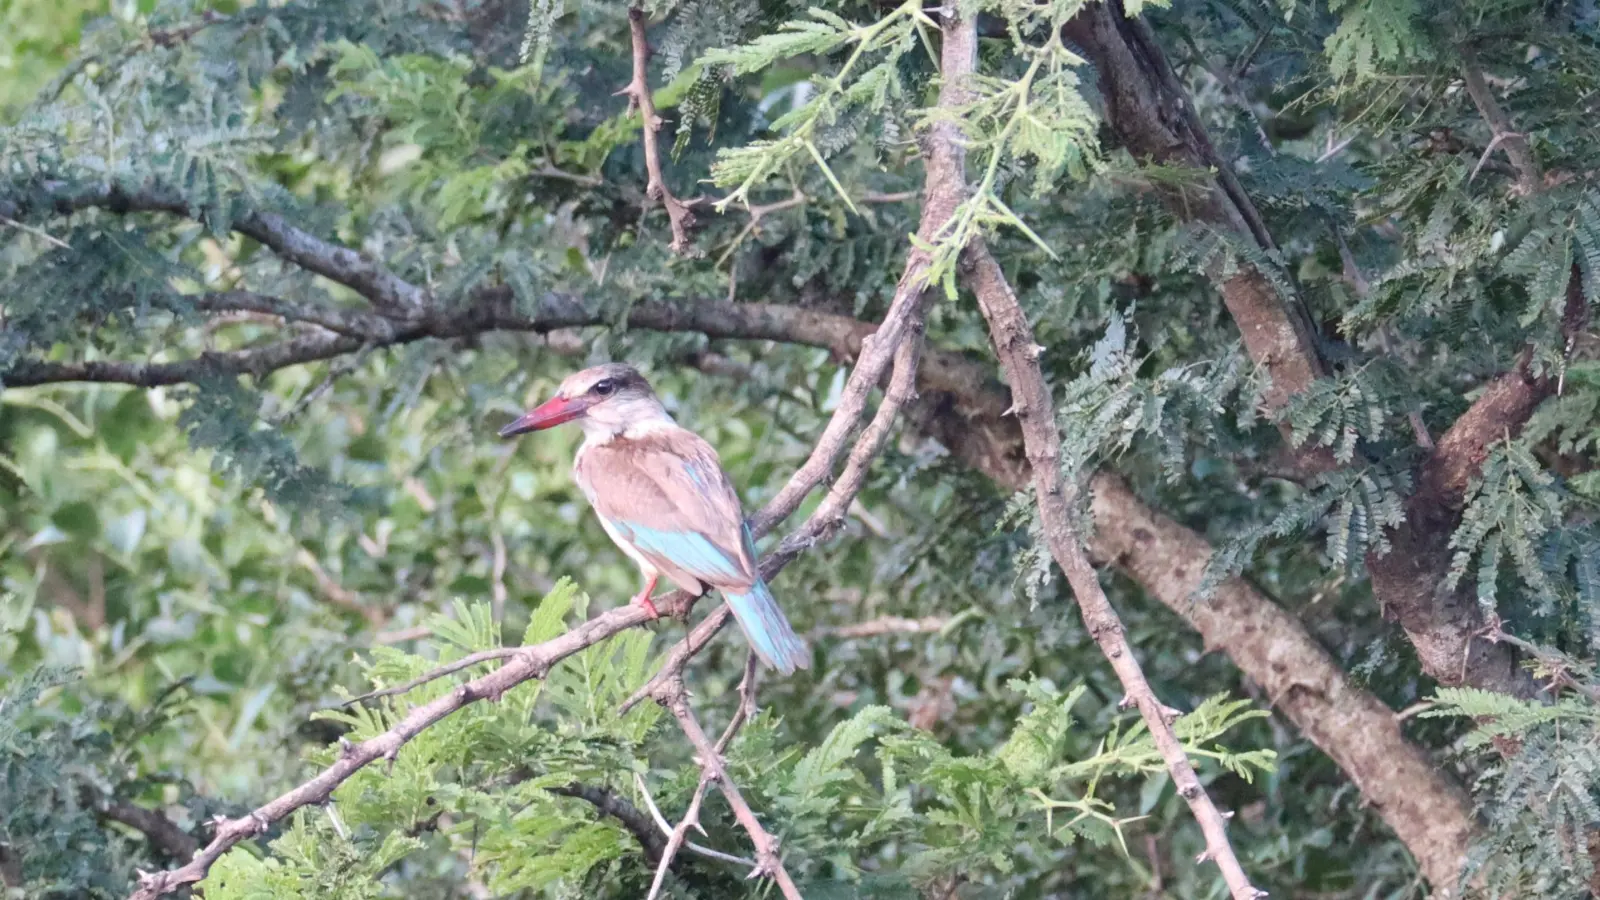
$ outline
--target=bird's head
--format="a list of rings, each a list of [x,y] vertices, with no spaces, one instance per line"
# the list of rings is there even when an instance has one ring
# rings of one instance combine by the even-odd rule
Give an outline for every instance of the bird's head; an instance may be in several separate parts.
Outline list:
[[[507,438],[576,421],[591,439],[606,439],[622,433],[655,427],[672,421],[643,376],[631,366],[619,363],[608,363],[574,373],[563,381],[553,397],[501,429],[499,435]]]

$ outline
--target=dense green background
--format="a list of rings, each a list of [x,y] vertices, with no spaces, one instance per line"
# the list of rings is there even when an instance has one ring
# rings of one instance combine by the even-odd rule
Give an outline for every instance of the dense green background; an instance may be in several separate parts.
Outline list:
[[[567,474],[576,432],[501,443],[494,430],[586,361],[637,360],[679,420],[715,445],[750,509],[767,500],[804,460],[848,372],[830,351],[627,329],[632,302],[706,297],[784,303],[876,320],[891,296],[917,212],[914,201],[845,204],[806,159],[783,166],[757,199],[806,201],[762,217],[704,211],[694,259],[670,255],[665,216],[645,213],[638,125],[613,93],[628,78],[626,6],[577,2],[528,36],[523,3],[373,0],[262,5],[0,1],[0,174],[19,183],[44,170],[178,183],[198,221],[153,216],[0,224],[0,301],[27,334],[3,357],[171,359],[268,340],[285,326],[259,316],[198,314],[182,297],[235,286],[360,305],[216,223],[257,203],[371,251],[453,303],[486,277],[526,291],[571,290],[602,310],[605,328],[418,342],[252,378],[148,389],[80,383],[0,391],[0,860],[19,897],[121,897],[136,870],[179,862],[96,811],[108,796],[160,810],[196,836],[212,814],[239,814],[303,779],[344,734],[369,735],[387,719],[316,715],[378,679],[391,683],[435,657],[541,634],[636,591],[636,572],[607,539]],[[1223,897],[1185,804],[1147,753],[1113,675],[1031,543],[1027,508],[908,429],[881,459],[842,536],[804,555],[773,588],[817,653],[812,670],[762,685],[765,715],[735,746],[732,763],[812,896]],[[1377,3],[1183,3],[1150,12],[1160,37],[1271,224],[1340,368],[1327,395],[1299,410],[1313,442],[1359,450],[1374,472],[1413,461],[1407,413],[1422,410],[1437,433],[1527,341],[1554,347],[1561,314],[1501,252],[1570,208],[1517,205],[1503,170],[1473,171],[1489,138],[1449,73],[1457,27],[1510,35],[1493,63],[1535,83],[1517,110],[1552,168],[1593,169],[1594,139],[1577,103],[1596,85],[1594,3],[1559,4],[1563,37],[1537,56],[1539,4],[1479,3],[1450,15]],[[1300,618],[1361,685],[1398,711],[1434,695],[1404,639],[1374,602],[1359,561],[1386,496],[1322,529],[1327,491],[1284,469],[1278,432],[1261,420],[1236,329],[1202,272],[1208,249],[1156,197],[1194,174],[1139,163],[1100,130],[1095,174],[1064,162],[1035,188],[1035,165],[1009,158],[999,174],[1005,197],[1052,253],[1007,227],[994,240],[1034,320],[1051,379],[1099,394],[1090,370],[1127,346],[1113,388],[1142,397],[1139,418],[1066,421],[1068,438],[1124,474],[1168,514],[1234,550],[1240,569]],[[611,711],[684,625],[672,621],[591,652],[496,706],[464,712],[407,747],[393,773],[364,771],[329,809],[311,808],[216,869],[207,897],[641,896],[651,874],[628,832],[550,786],[601,783],[636,801],[635,772],[671,817],[682,810],[697,775],[679,732],[648,707],[619,720]],[[1399,898],[1424,892],[1415,864],[1337,768],[1279,716],[1248,716],[1273,701],[1122,574],[1103,578],[1158,696],[1199,718],[1200,768],[1250,875],[1275,897]],[[651,75],[672,141],[685,109],[694,125],[668,169],[680,197],[702,190],[716,152],[762,138],[807,78],[839,60],[803,56],[727,82],[684,66],[707,49],[745,43],[804,13],[800,5],[697,2],[659,11]],[[818,143],[854,196],[916,191],[922,178],[911,145],[933,74],[919,47],[895,63],[901,92],[819,131]],[[1567,505],[1525,537],[1589,539],[1599,378],[1582,360],[1514,463]],[[1595,583],[1529,584],[1532,561],[1468,574],[1529,637],[1588,658]],[[728,716],[745,651],[731,632],[694,663],[692,689],[710,729]],[[1519,842],[1554,847],[1544,831],[1600,822],[1589,771],[1555,769],[1528,782],[1566,784],[1577,812],[1554,824],[1512,821]],[[1450,719],[1408,718],[1405,730],[1455,776],[1489,767]],[[966,296],[935,305],[928,332],[938,346],[990,358],[984,325]],[[691,857],[671,886],[678,896],[724,897],[762,890],[726,865]],[[1233,373],[1216,409],[1159,400],[1169,370]],[[1580,897],[1586,867],[1538,856],[1521,888]],[[943,618],[939,631],[850,638],[829,631],[882,616]],[[1089,794],[1110,804],[1068,829],[1039,802]],[[742,855],[745,837],[713,798],[705,843]],[[1369,300],[1340,277],[1342,236],[1380,285]],[[150,38],[207,10],[231,17],[172,45]],[[1002,30],[988,29],[986,71],[1016,79]],[[1581,708],[1583,756],[1557,741],[1527,758],[1597,760]],[[1248,79],[1230,87],[1211,73],[1258,51]],[[1440,128],[1476,141],[1443,154],[1427,149]],[[526,36],[542,64],[518,65]],[[853,3],[857,22],[885,10]]]

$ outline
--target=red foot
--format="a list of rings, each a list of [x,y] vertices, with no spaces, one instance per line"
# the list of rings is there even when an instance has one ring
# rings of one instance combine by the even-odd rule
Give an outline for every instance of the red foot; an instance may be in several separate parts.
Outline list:
[[[633,599],[634,603],[642,606],[648,614],[651,620],[660,619],[660,614],[651,600],[651,596],[657,584],[659,574],[653,574],[648,576],[641,590]]]

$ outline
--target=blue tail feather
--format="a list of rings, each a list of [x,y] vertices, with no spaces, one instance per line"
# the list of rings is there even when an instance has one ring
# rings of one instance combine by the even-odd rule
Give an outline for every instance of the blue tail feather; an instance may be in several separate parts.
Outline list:
[[[746,636],[751,647],[768,666],[785,675],[792,674],[796,668],[806,668],[809,664],[809,649],[805,641],[796,634],[772,594],[763,581],[758,581],[748,592],[740,594],[724,591],[725,598]]]

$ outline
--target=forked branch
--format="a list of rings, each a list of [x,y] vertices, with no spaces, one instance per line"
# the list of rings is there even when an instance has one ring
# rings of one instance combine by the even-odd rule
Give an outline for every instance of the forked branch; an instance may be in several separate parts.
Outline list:
[[[700,796],[706,783],[714,783],[727,801],[737,820],[750,836],[756,852],[757,868],[754,874],[773,878],[786,900],[802,900],[801,894],[782,864],[777,841],[761,824],[735,784],[728,776],[722,760],[720,745],[713,745],[701,726],[688,702],[687,693],[681,678],[673,677],[664,681],[653,697],[674,716],[685,735],[696,750],[702,770],[701,790],[697,790],[696,799]]]
[[[655,900],[659,897],[674,857],[680,848],[687,847],[705,855],[712,855],[711,851],[698,847],[687,840],[689,828],[700,829],[699,813],[707,790],[713,780],[717,780],[719,770],[721,779],[726,780],[727,776],[720,766],[720,757],[744,723],[754,715],[758,668],[757,658],[753,652],[748,654],[744,672],[739,688],[740,701],[727,727],[711,752],[719,761],[716,767],[701,762],[701,775],[686,812],[676,827],[671,828],[646,900]],[[757,862],[755,874],[760,873],[764,863]],[[686,656],[678,665],[680,673],[683,662],[688,661]],[[663,695],[668,687],[663,684]],[[681,687],[681,678],[676,682]],[[644,786],[640,778],[641,791]],[[722,854],[713,854],[724,858]]]
[[[647,173],[646,195],[648,199],[660,201],[668,214],[672,235],[670,247],[674,252],[684,255],[694,255],[689,234],[695,220],[691,207],[696,201],[679,200],[666,186],[661,163],[658,131],[663,122],[655,111],[647,76],[650,51],[646,32],[645,11],[639,7],[631,7],[629,13],[632,59],[632,76],[630,82],[620,93],[628,97],[632,108],[640,113],[642,121],[642,143]]]

